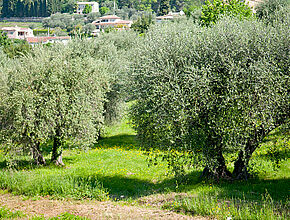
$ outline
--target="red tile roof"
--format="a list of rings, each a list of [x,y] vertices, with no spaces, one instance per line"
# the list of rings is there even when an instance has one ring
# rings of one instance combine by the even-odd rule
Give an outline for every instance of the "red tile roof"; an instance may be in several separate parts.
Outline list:
[[[60,37],[27,37],[26,39],[28,43],[41,43],[46,42],[50,40],[68,40],[71,38],[68,36],[64,36]]]
[[[108,15],[106,16],[100,17],[100,19],[119,19],[121,18],[115,15]]]

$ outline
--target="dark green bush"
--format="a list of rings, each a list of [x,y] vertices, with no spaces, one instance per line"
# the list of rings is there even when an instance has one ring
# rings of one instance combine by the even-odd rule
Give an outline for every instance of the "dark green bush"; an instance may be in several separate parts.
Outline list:
[[[278,126],[284,123],[289,116],[289,29],[287,23],[278,24],[274,27],[266,26],[262,23],[255,21],[242,21],[234,19],[224,19],[211,28],[202,28],[190,23],[168,24],[164,26],[158,26],[148,32],[144,40],[136,50],[135,58],[133,65],[133,78],[132,85],[134,94],[137,99],[131,111],[133,123],[141,143],[145,149],[158,148],[164,152],[166,159],[170,160],[171,165],[184,161],[184,157],[178,157],[179,153],[191,157],[191,164],[195,165],[199,163],[207,167],[208,172],[218,177],[235,177],[240,178],[247,177],[248,161],[265,135]],[[235,166],[233,174],[229,172],[224,157],[228,152],[235,155]]]
[[[35,29],[34,28],[33,33],[35,36],[40,35],[47,35],[48,33],[48,29]],[[53,34],[53,30],[51,30],[50,29],[49,34]]]

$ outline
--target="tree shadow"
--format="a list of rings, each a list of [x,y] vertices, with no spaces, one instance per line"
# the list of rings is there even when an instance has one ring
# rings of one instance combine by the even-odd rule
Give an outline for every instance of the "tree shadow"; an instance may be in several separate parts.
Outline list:
[[[137,199],[146,196],[158,193],[170,192],[177,191],[181,191],[178,187],[182,180],[186,181],[188,183],[197,183],[201,180],[197,179],[201,172],[192,172],[181,179],[177,178],[168,178],[160,182],[155,183],[151,181],[145,180],[140,179],[128,176],[129,177],[119,175],[113,176],[107,176],[97,175],[97,180],[100,181],[103,187],[108,190],[110,198],[119,200],[131,198],[132,199]]]
[[[19,159],[13,160],[11,166],[7,160],[0,161],[0,170],[11,169],[12,169],[16,171],[23,170],[32,170],[41,169],[45,167],[49,168],[56,168],[61,169],[64,167],[58,166],[56,165],[49,160],[46,160],[46,164],[44,165],[37,165],[33,159],[29,159],[24,157],[23,159]],[[71,164],[76,160],[69,158],[63,158],[64,163],[67,164]]]
[[[218,185],[222,189],[218,196],[219,198],[228,199],[236,198],[238,199],[250,201],[261,201],[264,196],[270,195],[271,199],[276,203],[279,202],[286,203],[289,199],[289,192],[290,178],[280,178],[282,179],[269,180],[255,179],[251,179],[247,181],[235,181],[231,183],[227,182],[224,182]]]
[[[0,161],[0,168],[1,170],[6,169],[13,168],[11,169],[18,170],[22,170],[42,168],[44,166],[40,166],[36,165],[32,159],[22,158],[24,159],[17,159],[12,161],[12,163],[11,163],[6,160]]]
[[[97,144],[94,145],[94,148],[102,148],[106,149],[107,148],[111,148],[116,147],[129,150],[130,149],[138,149],[139,147],[137,140],[136,135],[122,134],[113,136],[107,137],[105,137],[99,140]]]

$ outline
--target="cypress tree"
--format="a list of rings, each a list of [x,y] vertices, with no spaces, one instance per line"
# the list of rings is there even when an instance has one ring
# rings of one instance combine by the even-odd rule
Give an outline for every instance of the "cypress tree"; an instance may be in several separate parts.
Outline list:
[[[24,6],[24,17],[28,17],[29,15],[29,4],[26,2]]]
[[[30,4],[29,13],[29,17],[33,17],[34,11],[34,5],[32,1]]]
[[[15,16],[16,15],[18,17],[23,17],[24,13],[23,14],[24,10],[24,3],[20,0],[18,0],[16,4]]]
[[[47,10],[47,0],[43,0],[43,16],[47,17],[48,15],[49,17],[49,14]]]
[[[1,14],[2,12],[2,17],[6,17],[7,16],[8,2],[10,0],[3,0],[2,7],[2,9]]]
[[[159,15],[165,15],[169,13],[170,7],[169,0],[161,0],[160,2]]]
[[[43,12],[42,14],[43,6],[43,1],[41,0],[39,2],[39,8],[38,15],[39,17],[43,17]]]
[[[38,1],[35,1],[34,4],[34,17],[38,17],[39,14]]]
[[[15,16],[15,10],[14,12],[15,7],[16,3],[15,5],[16,1],[15,3],[16,0],[8,0],[7,13],[7,17],[11,17]]]

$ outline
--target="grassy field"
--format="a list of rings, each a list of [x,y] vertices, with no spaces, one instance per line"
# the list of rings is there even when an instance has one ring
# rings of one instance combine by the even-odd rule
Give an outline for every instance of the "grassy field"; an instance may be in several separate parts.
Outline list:
[[[33,27],[39,29],[43,28],[42,23],[40,22],[0,22],[0,28],[5,27],[12,27],[16,26],[25,28],[29,28],[31,25],[35,26]]]
[[[230,217],[234,219],[289,219],[289,179],[290,175],[289,158],[283,161],[279,169],[274,169],[271,165],[270,160],[266,155],[267,149],[278,143],[286,143],[281,151],[287,154],[289,150],[289,131],[285,130],[276,131],[267,138],[259,151],[255,153],[254,158],[255,166],[262,170],[256,178],[247,181],[223,182],[204,181],[199,179],[202,170],[193,170],[187,173],[186,181],[182,182],[177,181],[169,172],[166,162],[162,162],[155,166],[148,166],[146,157],[139,148],[135,135],[127,120],[106,129],[106,135],[94,148],[85,152],[77,149],[66,149],[64,153],[64,161],[66,166],[62,168],[51,165],[40,167],[33,166],[29,158],[22,158],[16,170],[8,170],[4,155],[0,155],[0,188],[4,189],[11,193],[33,197],[38,196],[47,196],[51,198],[93,199],[104,201],[109,200],[119,203],[141,206],[152,206],[184,213],[188,215],[210,216],[220,219],[226,219]],[[2,213],[13,217],[13,213],[3,209]]]

